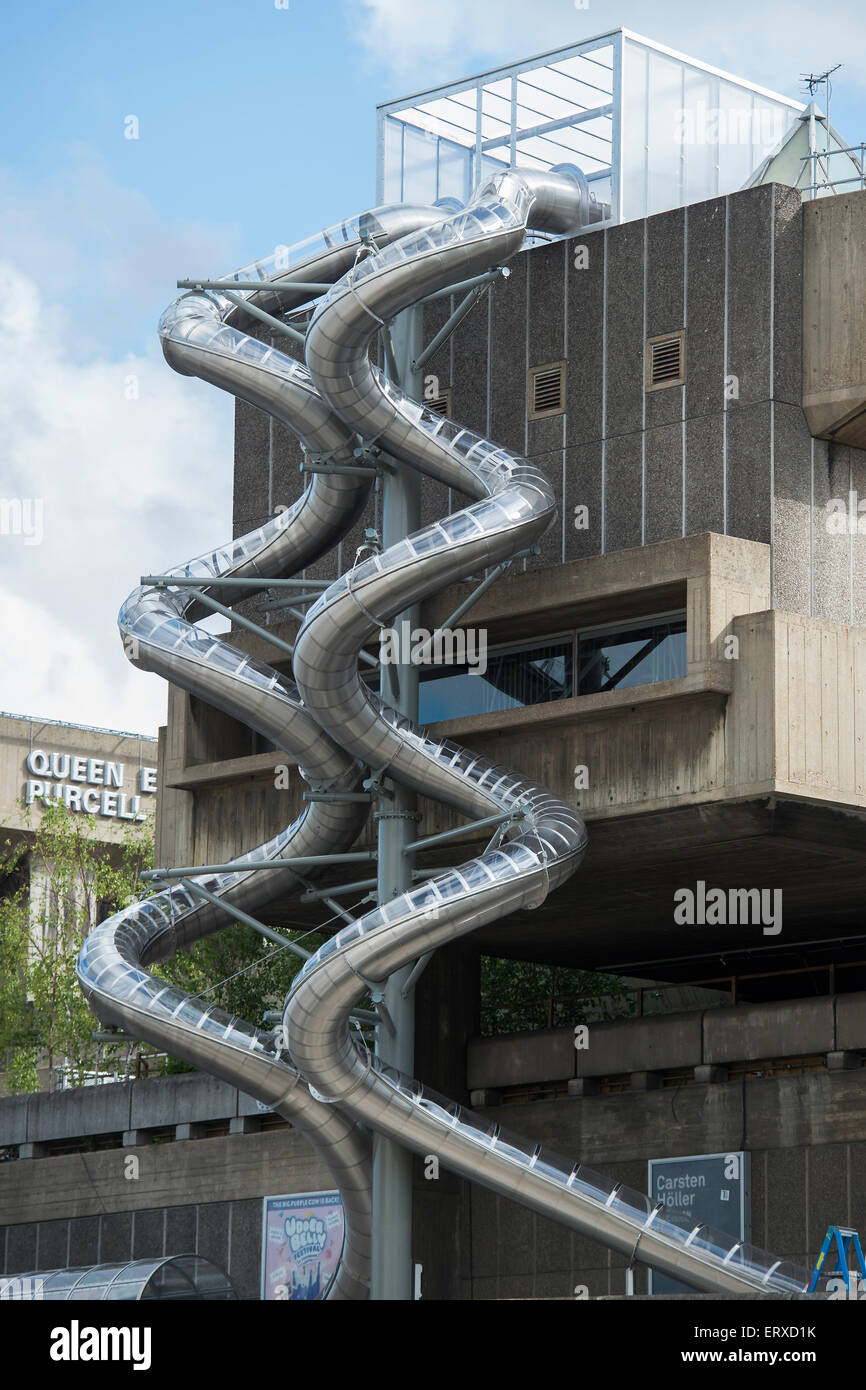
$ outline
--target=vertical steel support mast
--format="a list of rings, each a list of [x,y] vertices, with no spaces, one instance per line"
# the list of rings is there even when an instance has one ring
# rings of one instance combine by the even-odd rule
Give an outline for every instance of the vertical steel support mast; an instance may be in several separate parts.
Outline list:
[[[374,1135],[373,1162],[373,1225],[372,1298],[380,1300],[408,1300],[412,1298],[412,1153],[399,1142]],[[417,796],[399,785],[390,784],[391,797],[380,797],[378,804],[378,901],[380,906],[411,887],[412,862],[402,851],[415,837]],[[412,969],[410,965],[390,977],[384,991],[384,1004],[394,1032],[381,1022],[377,1030],[377,1056],[407,1074],[414,1075],[414,989],[402,994]],[[386,549],[420,527],[420,477],[414,470],[394,460],[382,478],[382,543]],[[423,309],[414,305],[397,316],[392,325],[394,360],[402,391],[420,400],[422,393],[422,374],[412,368],[422,349]],[[418,713],[418,669],[410,664],[403,644],[392,644],[403,659],[398,663],[382,663],[380,692],[383,701],[417,723]],[[398,634],[404,621],[417,627],[419,610],[416,606],[393,619]]]

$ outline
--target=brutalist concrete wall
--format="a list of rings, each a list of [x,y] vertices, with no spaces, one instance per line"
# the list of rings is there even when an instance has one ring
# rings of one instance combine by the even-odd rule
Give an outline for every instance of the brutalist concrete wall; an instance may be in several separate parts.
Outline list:
[[[512,260],[510,278],[497,284],[424,369],[433,393],[450,390],[453,419],[534,459],[554,482],[561,505],[559,521],[541,541],[542,554],[523,563],[544,567],[592,555],[709,530],[773,544],[773,607],[854,623],[866,622],[866,537],[827,531],[827,503],[866,495],[866,453],[811,437],[801,405],[803,214],[799,192],[780,185],[767,185],[527,251]],[[300,493],[299,449],[287,431],[242,402],[236,412],[235,535],[250,528]],[[652,391],[645,390],[645,341],[685,329],[685,384]],[[527,373],[532,367],[565,361],[566,412],[540,419],[527,418]],[[336,553],[309,572],[334,577],[352,560],[364,526],[376,524],[379,509],[375,495],[366,518]],[[423,517],[429,521],[463,503],[446,489],[424,480]],[[425,335],[430,339],[457,302],[444,299],[425,306]],[[587,508],[586,525],[575,527],[575,507]]]
[[[827,1225],[842,1224],[866,1231],[866,1068],[679,1086],[656,1090],[493,1107],[486,1117],[645,1192],[648,1158],[746,1149],[752,1156],[752,1242],[807,1267],[816,1257]],[[136,1181],[126,1180],[124,1148],[0,1163],[0,1274],[8,1275],[61,1266],[197,1250],[226,1266],[244,1298],[258,1298],[262,1196],[331,1187],[328,1174],[294,1129],[185,1140],[134,1148],[141,1167]],[[415,1160],[415,1259],[424,1266],[423,1291],[428,1299],[570,1297],[580,1285],[592,1296],[623,1292],[626,1258],[442,1170],[437,1178],[425,1178],[423,1161]],[[645,1273],[639,1272],[638,1291],[645,1289]]]

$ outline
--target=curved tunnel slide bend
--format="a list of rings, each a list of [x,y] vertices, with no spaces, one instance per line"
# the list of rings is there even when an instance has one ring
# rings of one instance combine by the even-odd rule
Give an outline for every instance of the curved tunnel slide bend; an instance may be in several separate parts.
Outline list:
[[[370,1130],[385,1134],[456,1171],[700,1290],[795,1297],[808,1287],[806,1272],[685,1219],[588,1169],[522,1140],[375,1061],[352,1029],[350,1014],[367,987],[437,947],[519,909],[537,906],[578,868],[586,848],[586,831],[574,808],[516,774],[422,730],[378,701],[358,675],[358,650],[399,613],[453,581],[509,558],[541,536],[555,517],[555,498],[547,478],[532,465],[404,397],[370,362],[370,347],[382,324],[419,299],[499,265],[522,248],[528,229],[564,235],[599,216],[579,171],[565,168],[546,174],[513,170],[495,177],[457,214],[402,205],[368,212],[273,260],[237,271],[236,280],[262,280],[262,290],[182,295],[160,322],[168,363],[250,401],[290,427],[308,452],[346,462],[360,443],[374,441],[391,456],[469,496],[469,505],[355,566],[327,589],[308,613],[296,642],[292,681],[194,626],[204,610],[184,589],[139,587],[121,609],[119,623],[129,658],[234,715],[289,752],[313,787],[354,790],[369,766],[472,817],[514,813],[485,852],[366,914],[334,936],[304,967],[285,1002],[284,1023],[289,1056],[266,1034],[164,984],[146,968],[226,923],[219,909],[177,886],[126,909],[95,928],[83,946],[77,971],[84,990],[98,1016],[233,1083],[277,1110],[308,1136],[341,1190],[346,1219],[345,1250],[327,1297],[366,1297],[371,1251]],[[316,474],[295,506],[249,535],[173,571],[230,605],[237,592],[218,583],[228,576],[268,580],[301,570],[341,540],[364,507],[370,483],[359,475]],[[361,802],[312,802],[290,827],[247,857],[281,859],[339,852],[352,846],[367,814]],[[311,298],[291,281],[333,284],[317,304],[306,337],[307,368],[244,333],[250,321],[243,304],[284,311]],[[285,870],[201,876],[202,887],[248,913],[303,882],[288,864]]]

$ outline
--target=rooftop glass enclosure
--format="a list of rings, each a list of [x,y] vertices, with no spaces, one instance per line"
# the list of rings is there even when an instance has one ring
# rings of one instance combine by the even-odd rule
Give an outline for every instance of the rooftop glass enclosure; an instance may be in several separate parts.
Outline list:
[[[432,203],[447,196],[465,202],[483,179],[509,166],[544,169],[570,163],[580,165],[598,201],[610,204],[610,222],[630,220],[740,189],[784,137],[804,105],[684,56],[623,28],[595,38],[378,107],[377,201]]]

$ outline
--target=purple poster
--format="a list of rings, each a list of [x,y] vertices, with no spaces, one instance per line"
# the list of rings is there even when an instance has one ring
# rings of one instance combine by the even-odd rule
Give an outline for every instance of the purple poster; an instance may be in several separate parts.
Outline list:
[[[337,1190],[266,1197],[263,1203],[263,1247],[261,1296],[263,1300],[310,1300],[324,1297],[341,1255],[344,1233],[344,1215],[340,1197]]]

